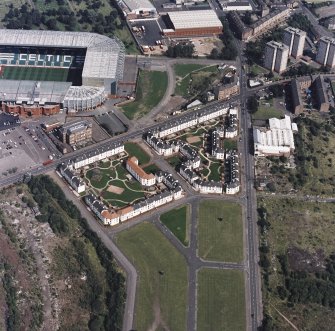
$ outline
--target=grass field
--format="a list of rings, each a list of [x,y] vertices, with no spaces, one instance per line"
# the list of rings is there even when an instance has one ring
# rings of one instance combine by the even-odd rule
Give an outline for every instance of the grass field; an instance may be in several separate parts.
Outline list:
[[[127,153],[131,156],[135,156],[138,160],[140,165],[146,164],[150,161],[150,157],[138,144],[130,142],[126,142],[128,143],[125,143],[125,149]]]
[[[205,86],[213,80],[216,73],[218,73],[217,65],[211,66],[204,66],[196,64],[175,64],[174,68],[176,75],[183,79],[177,82],[175,90],[175,94],[180,95],[186,98],[196,94],[200,92]]]
[[[200,203],[199,208],[198,236],[199,240],[199,256],[208,260],[215,260],[229,262],[239,262],[243,261],[243,235],[242,212],[241,206],[238,204],[216,200],[206,200]]]
[[[277,109],[273,107],[273,101],[271,100],[266,101],[262,100],[261,100],[259,104],[259,107],[257,111],[252,116],[254,120],[266,120],[270,118],[282,118],[284,114],[283,111]],[[266,105],[267,102],[270,105]]]
[[[136,88],[136,94],[135,101],[128,104],[122,107],[125,114],[129,119],[139,118],[146,114],[160,102],[164,95],[168,85],[168,80],[166,72],[153,71],[148,71],[140,70]]]
[[[51,81],[67,81],[68,74],[69,70],[62,68],[63,69],[57,68],[58,69],[51,68],[29,67],[16,67],[6,66],[1,77],[2,79],[23,80],[28,80]]]
[[[205,67],[205,65],[195,64],[176,64],[174,65],[174,69],[176,76],[178,76],[182,78],[187,75],[196,70],[197,70],[201,69]]]
[[[143,223],[117,235],[116,240],[117,244],[135,266],[138,272],[138,287],[136,295],[136,309],[134,330],[150,330],[152,325],[155,323],[156,327],[151,329],[156,330],[161,330],[186,331],[187,283],[187,270],[186,261],[165,237],[155,226],[149,223]],[[162,327],[165,322],[166,328]]]
[[[209,330],[222,331],[241,331],[246,330],[245,295],[244,282],[244,276],[243,272],[234,270],[201,269],[198,273],[198,300],[197,331]]]
[[[160,218],[161,222],[180,240],[180,242],[187,246],[189,242],[189,228],[188,230],[189,224],[189,206],[185,205],[170,211],[161,215]]]

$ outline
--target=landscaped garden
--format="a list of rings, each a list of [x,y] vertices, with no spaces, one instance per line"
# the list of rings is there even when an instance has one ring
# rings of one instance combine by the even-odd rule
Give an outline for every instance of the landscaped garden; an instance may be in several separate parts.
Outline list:
[[[132,178],[124,167],[121,159],[116,162],[109,162],[109,168],[107,168],[107,162],[103,164],[104,168],[101,168],[101,164],[99,164],[85,173],[85,178],[92,188],[95,194],[100,195],[108,203],[109,203],[115,207],[123,207],[140,199],[145,197],[145,192],[139,182]]]

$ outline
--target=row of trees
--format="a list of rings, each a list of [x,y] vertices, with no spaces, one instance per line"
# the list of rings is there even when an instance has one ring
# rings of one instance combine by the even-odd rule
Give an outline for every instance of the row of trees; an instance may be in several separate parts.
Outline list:
[[[174,46],[168,46],[168,48],[166,52],[166,56],[176,58],[178,57],[189,58],[193,57],[194,53],[194,46],[195,45],[187,43],[189,44],[178,44]]]
[[[57,235],[70,237],[70,241],[76,252],[75,256],[81,270],[84,270],[87,276],[87,280],[90,290],[87,294],[86,301],[90,307],[91,317],[88,327],[91,330],[121,330],[124,309],[125,297],[125,281],[124,277],[118,270],[112,254],[104,245],[95,233],[88,226],[86,219],[82,218],[79,210],[71,201],[67,200],[62,190],[47,176],[40,176],[32,178],[28,185],[30,190],[42,213],[38,220],[48,222],[53,230]],[[89,241],[93,246],[99,259],[100,263],[105,270],[106,287],[94,272],[88,254],[85,241]],[[71,235],[71,228],[69,225],[69,218],[81,229],[81,235]],[[60,215],[60,209],[66,213],[67,217]],[[59,209],[55,206],[55,202],[61,208]],[[87,303],[82,302],[83,306]]]
[[[222,20],[223,28],[223,33],[220,37],[224,45],[221,49],[221,50],[217,48],[213,48],[210,55],[209,54],[209,58],[213,59],[234,60],[235,60],[238,54],[238,52],[236,46],[234,42],[234,37],[232,32],[230,29],[228,24],[226,20]]]

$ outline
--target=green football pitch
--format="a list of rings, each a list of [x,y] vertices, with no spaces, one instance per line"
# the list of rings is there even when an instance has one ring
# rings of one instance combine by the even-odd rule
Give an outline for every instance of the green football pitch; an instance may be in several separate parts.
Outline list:
[[[59,68],[52,68],[30,67],[23,67],[7,66],[3,68],[1,76],[2,79],[19,80],[29,80],[50,81],[67,81],[69,69]]]

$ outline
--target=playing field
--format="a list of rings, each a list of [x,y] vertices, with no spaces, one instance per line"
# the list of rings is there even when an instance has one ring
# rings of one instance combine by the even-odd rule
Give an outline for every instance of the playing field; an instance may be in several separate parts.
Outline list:
[[[138,285],[136,296],[136,308],[134,329],[139,330],[161,330],[182,331],[186,331],[187,286],[187,268],[185,259],[156,227],[150,223],[143,223],[118,234],[116,239],[117,244],[129,259],[135,266],[138,272]]]
[[[198,309],[197,314],[197,331],[209,330],[222,331],[241,331],[246,330],[245,296],[244,281],[244,275],[242,271],[234,270],[202,269],[198,272],[198,286],[197,305]]]
[[[209,200],[200,203],[199,210],[198,239],[199,238],[199,256],[208,260],[213,260],[229,262],[243,262],[243,235],[242,212],[241,206],[239,204],[221,201]]]
[[[19,80],[28,80],[51,81],[67,81],[68,75],[69,70],[65,68],[52,68],[30,67],[23,67],[7,66],[3,68],[1,76],[2,79]]]

